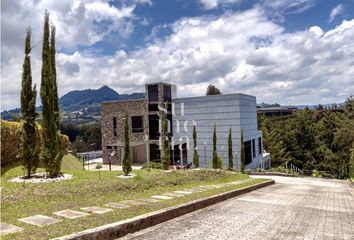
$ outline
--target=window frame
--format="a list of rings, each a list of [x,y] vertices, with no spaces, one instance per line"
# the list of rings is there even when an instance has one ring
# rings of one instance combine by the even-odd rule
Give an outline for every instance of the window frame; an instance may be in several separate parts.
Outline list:
[[[131,124],[132,122],[131,127],[132,125],[131,132],[134,133],[140,133],[144,132],[144,121],[143,116],[131,116]],[[134,123],[136,123],[136,119],[139,118],[140,118],[141,126],[139,128],[135,127],[134,128]]]

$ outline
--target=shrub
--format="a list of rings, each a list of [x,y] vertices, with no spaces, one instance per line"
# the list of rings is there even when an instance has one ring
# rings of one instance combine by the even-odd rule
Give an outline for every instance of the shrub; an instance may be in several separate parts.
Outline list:
[[[223,159],[219,156],[217,156],[217,169],[222,169],[223,161]]]
[[[20,152],[21,136],[21,130],[19,122],[13,122],[2,120],[0,120],[1,132],[1,166],[5,166],[10,164],[19,162],[18,156]],[[69,140],[67,136],[60,134],[59,137],[64,154],[69,145]],[[41,133],[42,129],[39,124],[36,131],[37,135],[37,143],[40,147],[41,143]]]
[[[162,164],[157,162],[150,162],[150,168],[153,169],[162,169]],[[143,169],[147,169],[147,163],[145,163],[142,168]]]

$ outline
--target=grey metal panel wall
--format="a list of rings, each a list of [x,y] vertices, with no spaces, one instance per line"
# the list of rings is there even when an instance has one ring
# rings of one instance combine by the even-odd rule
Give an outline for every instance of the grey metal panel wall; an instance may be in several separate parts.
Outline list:
[[[240,143],[241,127],[244,132],[245,141],[254,138],[257,146],[260,133],[257,128],[256,98],[252,96],[241,94],[231,94],[227,95],[220,95],[186,98],[173,99],[175,116],[173,117],[174,121],[173,125],[174,139],[176,145],[182,136],[184,142],[189,137],[188,163],[192,161],[193,151],[193,142],[192,137],[193,119],[196,123],[197,133],[197,142],[201,165],[204,166],[204,158],[206,157],[208,166],[211,166],[212,152],[212,141],[214,124],[216,124],[217,140],[217,147],[218,155],[223,156],[223,163],[226,168],[228,164],[228,136],[229,128],[232,128],[234,159],[237,155],[237,165],[239,165],[240,159]],[[254,162],[259,160],[257,147]],[[252,162],[251,166],[257,164]],[[204,152],[204,145],[207,150]],[[179,122],[179,132],[177,128]],[[235,166],[236,160],[233,161]],[[222,146],[225,149],[222,151]]]

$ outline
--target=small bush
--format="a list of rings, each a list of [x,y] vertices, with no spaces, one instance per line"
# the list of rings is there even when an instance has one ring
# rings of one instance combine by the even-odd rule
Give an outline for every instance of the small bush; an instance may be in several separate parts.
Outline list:
[[[150,162],[150,168],[153,169],[162,169],[162,164],[157,162]],[[147,163],[145,163],[142,168],[143,169],[147,169]]]
[[[219,156],[217,156],[217,167],[218,169],[222,169],[223,161],[223,159]]]
[[[101,169],[102,167],[102,165],[101,164],[97,164],[96,167],[96,169]]]

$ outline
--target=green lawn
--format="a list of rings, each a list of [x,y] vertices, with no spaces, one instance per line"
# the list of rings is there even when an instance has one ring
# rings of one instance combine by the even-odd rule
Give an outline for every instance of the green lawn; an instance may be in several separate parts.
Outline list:
[[[234,174],[224,171],[210,171],[206,170],[194,171],[182,171],[162,172],[156,169],[149,172],[142,170],[133,171],[137,176],[132,179],[122,179],[115,177],[123,173],[116,171],[101,171],[101,179],[98,178],[98,172],[93,172],[78,170],[65,170],[65,172],[75,175],[73,179],[57,182],[36,184],[10,183],[9,179],[24,174],[20,166],[2,170],[1,184],[3,188],[1,192],[1,221],[25,228],[22,232],[4,236],[3,239],[46,239],[60,236],[129,218],[149,212],[208,196],[261,182],[265,180],[257,179],[237,185],[220,188],[192,194],[170,200],[117,210],[101,215],[92,215],[72,220],[61,218],[63,222],[43,227],[36,227],[18,221],[18,219],[38,214],[53,216],[52,212],[68,209],[80,210],[81,207],[100,206],[110,202],[118,202],[122,200],[145,198],[154,195],[186,188],[190,188],[201,185],[220,183],[244,179],[248,178],[248,175]]]
[[[80,162],[80,160],[71,154],[67,154],[63,157],[61,165],[63,171],[66,170],[81,170],[83,169],[82,162]]]

